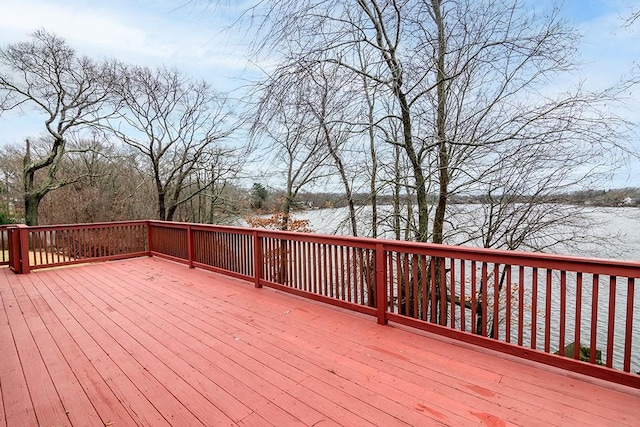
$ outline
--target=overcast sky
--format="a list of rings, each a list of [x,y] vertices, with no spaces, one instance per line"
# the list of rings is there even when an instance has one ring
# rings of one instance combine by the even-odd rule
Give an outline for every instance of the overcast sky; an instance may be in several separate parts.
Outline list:
[[[79,52],[96,58],[112,57],[128,63],[153,66],[163,64],[177,67],[193,77],[204,78],[220,91],[237,90],[245,80],[258,75],[257,68],[247,61],[243,46],[243,34],[238,31],[225,31],[242,6],[233,0],[223,1],[226,7],[205,9],[206,0],[191,2],[187,0],[113,0],[106,1],[60,0],[0,0],[0,45],[26,40],[33,31],[43,28],[62,37]],[[639,7],[638,0],[565,0],[563,15],[579,28],[584,37],[579,53],[585,64],[583,74],[574,78],[585,79],[588,87],[598,89],[614,83],[622,76],[639,67],[640,55],[640,20],[630,27],[624,27],[624,18],[629,16],[633,6]],[[0,144],[21,142],[27,136],[38,136],[41,132],[33,118],[6,113],[0,120]],[[640,185],[640,164],[624,168],[616,178],[615,186]],[[628,106],[621,114],[640,124],[640,89],[628,93]],[[526,0],[536,7],[552,4],[553,0]]]

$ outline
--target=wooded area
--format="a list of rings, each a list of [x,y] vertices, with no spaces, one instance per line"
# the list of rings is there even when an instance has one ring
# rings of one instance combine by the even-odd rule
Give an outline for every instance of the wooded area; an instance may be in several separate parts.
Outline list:
[[[260,213],[276,213],[270,226],[289,230],[292,212],[302,207],[346,206],[351,235],[374,236],[391,233],[398,239],[445,243],[455,236],[457,241],[479,242],[484,247],[542,250],[584,235],[584,203],[566,196],[600,188],[614,166],[637,154],[630,142],[637,137],[637,124],[626,121],[609,107],[622,103],[621,93],[636,81],[624,78],[614,87],[594,91],[580,84],[558,90],[551,83],[581,67],[574,53],[581,39],[576,29],[560,18],[559,9],[531,10],[519,1],[381,1],[263,0],[244,12],[235,25],[250,36],[255,61],[268,56],[271,66],[236,99],[174,69],[157,69],[81,56],[65,40],[45,30],[36,31],[29,40],[0,48],[0,111],[37,111],[43,126],[23,144],[2,147],[1,161],[4,214],[29,223],[68,223],[149,218],[211,223],[220,223]],[[481,214],[468,223],[456,221],[459,202],[482,203]],[[329,195],[322,204],[309,201],[321,193]],[[365,219],[357,208],[362,205],[372,206]],[[638,25],[632,16],[627,25]]]

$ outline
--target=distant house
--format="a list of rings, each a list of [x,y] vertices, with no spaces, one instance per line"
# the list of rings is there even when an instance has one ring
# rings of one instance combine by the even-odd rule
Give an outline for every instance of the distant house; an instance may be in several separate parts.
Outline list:
[[[309,200],[301,200],[296,202],[296,207],[300,209],[313,209],[314,207],[313,201]]]

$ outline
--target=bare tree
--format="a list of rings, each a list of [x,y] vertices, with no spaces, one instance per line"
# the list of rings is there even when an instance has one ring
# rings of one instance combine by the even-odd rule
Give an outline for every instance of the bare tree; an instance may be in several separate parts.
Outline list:
[[[24,154],[21,146],[5,145],[0,148],[0,162],[2,197],[2,210],[6,213],[8,218],[13,218],[18,219],[24,217],[23,188],[23,175],[22,171]]]
[[[281,59],[281,66],[268,78],[286,81],[301,67],[310,64],[331,64],[377,88],[377,96],[386,98],[386,108],[377,110],[375,120],[368,120],[383,137],[381,142],[398,148],[393,157],[396,231],[399,227],[401,191],[406,193],[405,230],[413,229],[412,239],[444,244],[453,233],[465,232],[481,239],[483,245],[493,247],[549,249],[549,239],[560,224],[575,227],[578,216],[543,208],[550,194],[593,178],[604,153],[617,151],[626,123],[606,110],[618,98],[618,87],[594,93],[581,86],[557,89],[553,83],[576,68],[573,55],[579,39],[576,31],[561,20],[557,8],[542,13],[529,9],[522,1],[369,0],[327,2],[320,0],[275,0],[258,2],[247,16],[260,22],[254,45],[257,56],[268,50]],[[453,196],[472,193],[489,194],[485,222],[458,222],[450,205]],[[445,283],[434,283],[438,302],[446,301]],[[448,314],[442,310],[434,317],[444,324]],[[318,109],[324,101],[319,95],[313,101]],[[556,236],[556,243],[567,238],[564,234]],[[405,164],[409,166],[409,175],[403,174]]]
[[[305,95],[305,104],[311,112],[320,131],[320,139],[331,157],[333,165],[337,172],[344,191],[348,213],[349,228],[353,236],[358,236],[358,226],[353,187],[353,174],[348,169],[348,164],[354,156],[353,152],[349,154],[345,146],[352,136],[354,124],[349,122],[350,107],[349,101],[352,97],[353,91],[349,81],[340,76],[340,70],[328,64],[318,64],[317,68],[308,70],[302,84]]]
[[[180,204],[175,215],[177,220],[212,224],[232,222],[235,218],[239,217],[243,206],[242,199],[239,195],[240,191],[235,184],[243,167],[244,158],[238,154],[246,151],[225,147],[218,147],[211,150],[201,161],[201,166],[194,170],[188,179],[188,183],[185,187],[184,194],[197,194],[197,197],[190,198],[188,202]]]
[[[298,73],[291,73],[286,69],[281,69],[282,73],[290,76],[286,79],[276,77],[265,82],[260,88],[260,98],[257,106],[252,132],[255,138],[266,138],[266,143],[275,148],[275,158],[282,164],[285,189],[280,209],[282,216],[281,229],[287,230],[292,212],[302,189],[326,175],[325,166],[330,155],[325,146],[326,138],[325,129],[318,125],[316,112],[308,108],[306,87],[301,85]]]
[[[42,203],[42,221],[49,224],[112,221],[119,220],[146,219],[153,215],[152,181],[140,170],[139,160],[130,152],[95,134],[93,138],[71,139],[68,143],[68,154],[60,165],[60,177],[79,177],[72,183],[59,190],[54,197],[46,197]]]
[[[630,26],[636,23],[640,18],[640,9],[632,9],[629,15],[625,20],[625,26]]]
[[[119,79],[121,84],[117,88],[118,100],[123,106],[121,114],[109,124],[116,136],[142,155],[148,166],[148,172],[154,183],[156,197],[157,219],[172,220],[179,206],[189,201],[209,188],[212,182],[208,180],[204,185],[192,186],[192,174],[209,169],[208,162],[221,156],[240,156],[239,151],[222,145],[223,141],[236,129],[237,125],[230,123],[231,115],[226,97],[213,91],[206,82],[190,80],[177,71],[161,68],[154,71],[144,67],[122,67]]]
[[[65,154],[68,134],[77,129],[95,126],[112,113],[111,109],[105,108],[113,82],[114,62],[96,62],[84,56],[80,56],[61,38],[42,29],[32,34],[31,41],[11,44],[0,50],[0,114],[5,111],[19,109],[32,109],[44,117],[44,129],[48,136],[48,151],[41,157],[33,158],[29,141],[27,139],[23,170],[25,218],[28,225],[38,225],[38,205],[48,193],[70,182],[57,179],[60,163]],[[36,186],[35,174],[39,171],[46,171],[46,177]]]

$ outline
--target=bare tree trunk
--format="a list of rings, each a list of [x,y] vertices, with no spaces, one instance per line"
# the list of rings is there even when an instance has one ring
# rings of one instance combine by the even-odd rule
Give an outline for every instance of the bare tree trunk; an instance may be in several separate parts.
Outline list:
[[[30,193],[32,194],[26,194],[24,198],[25,212],[25,221],[26,225],[32,226],[36,226],[39,224],[38,219],[38,210],[41,199],[37,194]]]
[[[432,0],[435,21],[438,31],[437,77],[437,108],[436,127],[438,146],[438,166],[439,188],[438,202],[435,211],[433,229],[433,243],[443,243],[444,239],[443,230],[447,204],[448,200],[449,172],[449,162],[448,147],[446,135],[446,93],[447,95],[445,65],[446,45],[444,24],[441,12],[441,0]]]
[[[371,235],[374,239],[378,237],[378,217],[377,194],[377,167],[378,169],[377,161],[376,144],[374,130],[374,123],[375,119],[374,114],[374,106],[370,96],[367,84],[366,77],[363,77],[365,97],[367,103],[368,127],[369,146],[371,163],[370,192],[371,216]]]
[[[31,226],[38,225],[38,207],[40,199],[34,191],[34,178],[35,172],[28,167],[31,163],[31,151],[30,142],[27,138],[26,143],[26,149],[23,164],[23,175],[24,195],[25,223]]]
[[[396,240],[401,240],[401,213],[400,209],[401,185],[400,156],[400,147],[396,146],[394,148],[394,173],[395,175],[394,179],[393,200],[393,227]]]
[[[345,190],[345,194],[348,210],[349,219],[351,230],[351,234],[354,236],[358,236],[357,218],[351,186],[349,182],[344,164],[337,152],[337,147],[335,147],[331,141],[331,136],[326,124],[323,119],[322,125],[326,143],[328,149],[340,176],[341,181]]]
[[[167,220],[166,215],[165,195],[164,191],[162,187],[159,183],[156,184],[157,192],[157,198],[158,208],[157,213],[159,221],[160,220]]]
[[[439,185],[438,202],[435,210],[433,228],[433,243],[443,244],[444,238],[444,223],[448,198],[449,172],[448,146],[446,136],[446,93],[447,95],[445,65],[446,45],[444,24],[441,9],[441,0],[432,0],[433,16],[436,24],[438,37],[437,66],[437,79],[436,83],[437,93],[436,134],[438,150],[438,173]],[[436,292],[436,299],[438,306],[438,321],[442,326],[447,324],[447,293],[446,282],[443,278],[441,262],[436,262],[434,271]]]

